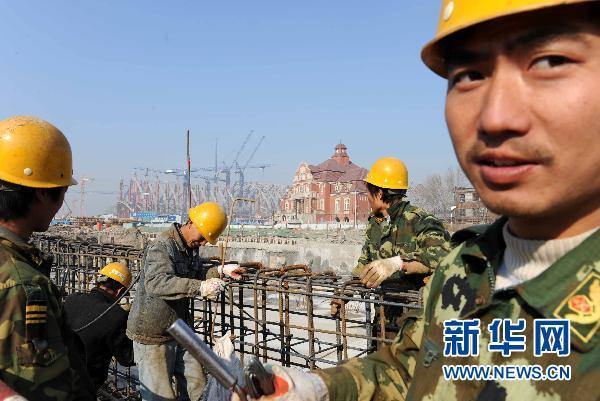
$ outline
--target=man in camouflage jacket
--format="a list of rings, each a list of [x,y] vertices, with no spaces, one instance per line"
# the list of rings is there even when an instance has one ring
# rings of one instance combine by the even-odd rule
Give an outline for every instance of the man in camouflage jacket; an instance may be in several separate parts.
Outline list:
[[[569,399],[577,392],[577,400],[596,400],[599,394],[597,385],[600,350],[597,344],[600,311],[600,230],[596,232],[550,267],[546,273],[516,286],[494,292],[496,274],[505,248],[502,231],[506,221],[504,217],[482,232],[482,226],[458,232],[453,238],[464,242],[441,263],[426,290],[425,312],[410,313],[404,318],[402,331],[396,338],[394,344],[364,358],[353,359],[340,367],[316,372],[327,385],[330,400],[483,400],[507,400],[517,397],[540,400]],[[453,381],[444,379],[442,365],[540,365],[544,370],[553,365],[570,365],[572,369],[571,381],[516,381],[496,382],[491,380]],[[567,318],[571,320],[571,352],[568,358],[551,353],[535,358],[532,339],[535,318]],[[481,319],[481,346],[477,357],[444,357],[444,322],[451,319]],[[496,318],[526,319],[525,329],[522,333],[528,340],[526,351],[513,353],[508,357],[487,350],[490,338],[486,328]],[[407,385],[413,383],[407,398]]]
[[[422,50],[423,61],[436,73],[448,79],[446,118],[458,161],[488,209],[504,216],[489,227],[477,227],[456,233],[452,239],[457,246],[437,268],[424,292],[424,310],[406,315],[393,345],[363,359],[353,359],[340,367],[312,373],[277,367],[271,369],[279,377],[278,396],[270,400],[412,400],[450,401],[461,400],[565,400],[594,401],[600,399],[600,181],[598,170],[600,123],[597,117],[600,106],[600,2],[596,0],[444,1],[437,36]],[[451,368],[471,371],[471,376],[453,376]],[[542,336],[542,324],[561,325]],[[462,343],[455,349],[453,343],[472,337],[480,341]],[[465,327],[477,335],[465,336]]]
[[[378,160],[372,167],[365,179],[368,198],[372,211],[366,233],[366,240],[353,275],[359,277],[365,285],[375,288],[382,284],[390,291],[395,292],[410,290],[419,290],[424,284],[425,277],[429,276],[438,265],[440,260],[449,253],[449,236],[443,226],[442,222],[432,215],[404,200],[407,188],[408,176],[404,163],[396,158],[387,157]],[[384,311],[386,322],[386,335],[392,339],[397,332],[396,319],[404,313],[400,308],[385,306]],[[383,298],[387,301],[405,301],[393,295],[387,295]]]
[[[66,326],[58,288],[49,279],[51,259],[33,246],[26,243],[7,229],[0,227],[0,312],[0,379],[21,394],[32,400],[59,400],[94,399],[91,388],[85,389],[79,385],[82,384],[80,374],[71,368],[67,346],[72,341],[74,336]]]
[[[0,122],[0,380],[28,399],[44,401],[91,400],[95,398],[80,355],[68,352],[76,339],[65,323],[59,291],[49,278],[51,259],[26,242],[34,231],[45,231],[62,204],[68,186],[76,182],[72,179],[71,152],[68,141],[58,129],[45,121],[32,117],[13,117]]]
[[[407,274],[407,267],[398,270],[382,281],[386,283],[407,283],[402,289],[419,289],[423,284],[423,277],[432,273],[439,263],[449,253],[449,235],[440,220],[418,207],[411,205],[409,201],[399,200],[387,209],[388,217],[369,216],[369,222],[366,232],[366,238],[357,265],[353,271],[353,275],[360,276],[373,261],[400,256],[403,262],[418,262],[425,267],[419,270],[414,269],[414,274]]]

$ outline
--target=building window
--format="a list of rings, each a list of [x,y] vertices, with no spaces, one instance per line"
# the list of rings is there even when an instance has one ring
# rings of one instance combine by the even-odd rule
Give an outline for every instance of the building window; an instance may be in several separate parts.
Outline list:
[[[285,209],[286,211],[289,210],[289,202],[286,201],[285,204]]]
[[[465,195],[465,201],[467,201],[468,202],[473,200],[473,193],[468,193],[466,194]]]
[[[465,217],[465,209],[459,209],[458,212],[458,216],[463,217]]]
[[[478,194],[477,193],[473,193],[472,195],[473,199],[473,201],[479,201],[480,199]]]
[[[320,210],[324,210],[325,206],[324,199],[320,199],[319,202],[319,208]]]
[[[335,212],[338,213],[339,213],[340,209],[340,204],[339,199],[335,199]]]
[[[464,203],[465,201],[465,194],[460,194],[459,197],[459,201],[460,203]]]
[[[344,198],[344,211],[349,211],[350,209],[350,199],[348,198]]]

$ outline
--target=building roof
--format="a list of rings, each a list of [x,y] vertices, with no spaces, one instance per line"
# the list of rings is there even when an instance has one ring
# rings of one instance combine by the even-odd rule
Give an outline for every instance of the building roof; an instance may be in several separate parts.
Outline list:
[[[339,181],[344,182],[361,181],[365,178],[368,173],[368,170],[357,165],[352,163],[349,167],[353,167],[347,170],[344,174],[338,178]]]
[[[335,148],[334,155],[329,159],[317,165],[308,165],[309,168],[315,180],[327,182],[344,182],[361,181],[364,179],[368,172],[367,170],[350,161],[346,151],[346,146],[340,143]]]

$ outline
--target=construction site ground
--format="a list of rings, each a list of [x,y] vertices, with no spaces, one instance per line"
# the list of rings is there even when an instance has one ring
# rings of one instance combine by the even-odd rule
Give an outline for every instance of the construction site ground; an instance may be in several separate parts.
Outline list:
[[[224,234],[217,246],[208,246],[202,249],[203,255],[208,257],[221,256],[221,247],[227,240],[226,257],[228,260],[261,262],[266,266],[275,266],[295,264],[306,264],[314,271],[319,272],[332,271],[342,275],[349,275],[359,256],[364,239],[364,229],[331,224],[331,228],[315,230],[288,228],[231,228],[229,239]],[[141,226],[130,228],[119,226],[104,227],[100,230],[95,226],[71,226],[57,225],[51,227],[47,234],[62,237],[66,240],[81,241],[98,244],[122,245],[143,248],[169,226],[149,227]]]

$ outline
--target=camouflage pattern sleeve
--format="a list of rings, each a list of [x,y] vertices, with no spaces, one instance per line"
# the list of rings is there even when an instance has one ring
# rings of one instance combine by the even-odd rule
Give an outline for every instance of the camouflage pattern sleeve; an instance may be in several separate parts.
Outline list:
[[[346,401],[381,400],[385,399],[401,401],[405,399],[415,369],[418,350],[421,346],[424,325],[423,316],[423,310],[419,309],[405,314],[400,323],[400,331],[390,346],[386,346],[374,353],[362,358],[353,358],[346,363],[337,367],[313,372],[321,377],[327,386],[330,401]],[[427,296],[429,285],[424,288],[424,297]]]
[[[418,234],[416,239],[418,246],[415,259],[427,266],[431,271],[435,270],[444,257],[450,252],[450,235],[445,229],[441,221],[431,215],[427,215],[416,222],[415,226],[415,230]]]
[[[28,399],[45,401],[80,400],[94,400],[92,394],[79,387],[77,374],[70,367],[68,352],[61,334],[60,308],[57,300],[47,296],[49,292],[47,285],[30,283],[16,283],[19,278],[17,272],[17,277],[8,277],[2,274],[0,278],[0,303],[4,306],[0,311],[0,379]]]
[[[358,260],[355,268],[353,269],[352,274],[353,277],[358,277],[363,268],[367,265],[372,261],[371,251],[372,243],[370,236],[372,223],[369,221],[369,225],[366,231],[365,236],[365,241],[361,251],[361,254]]]

